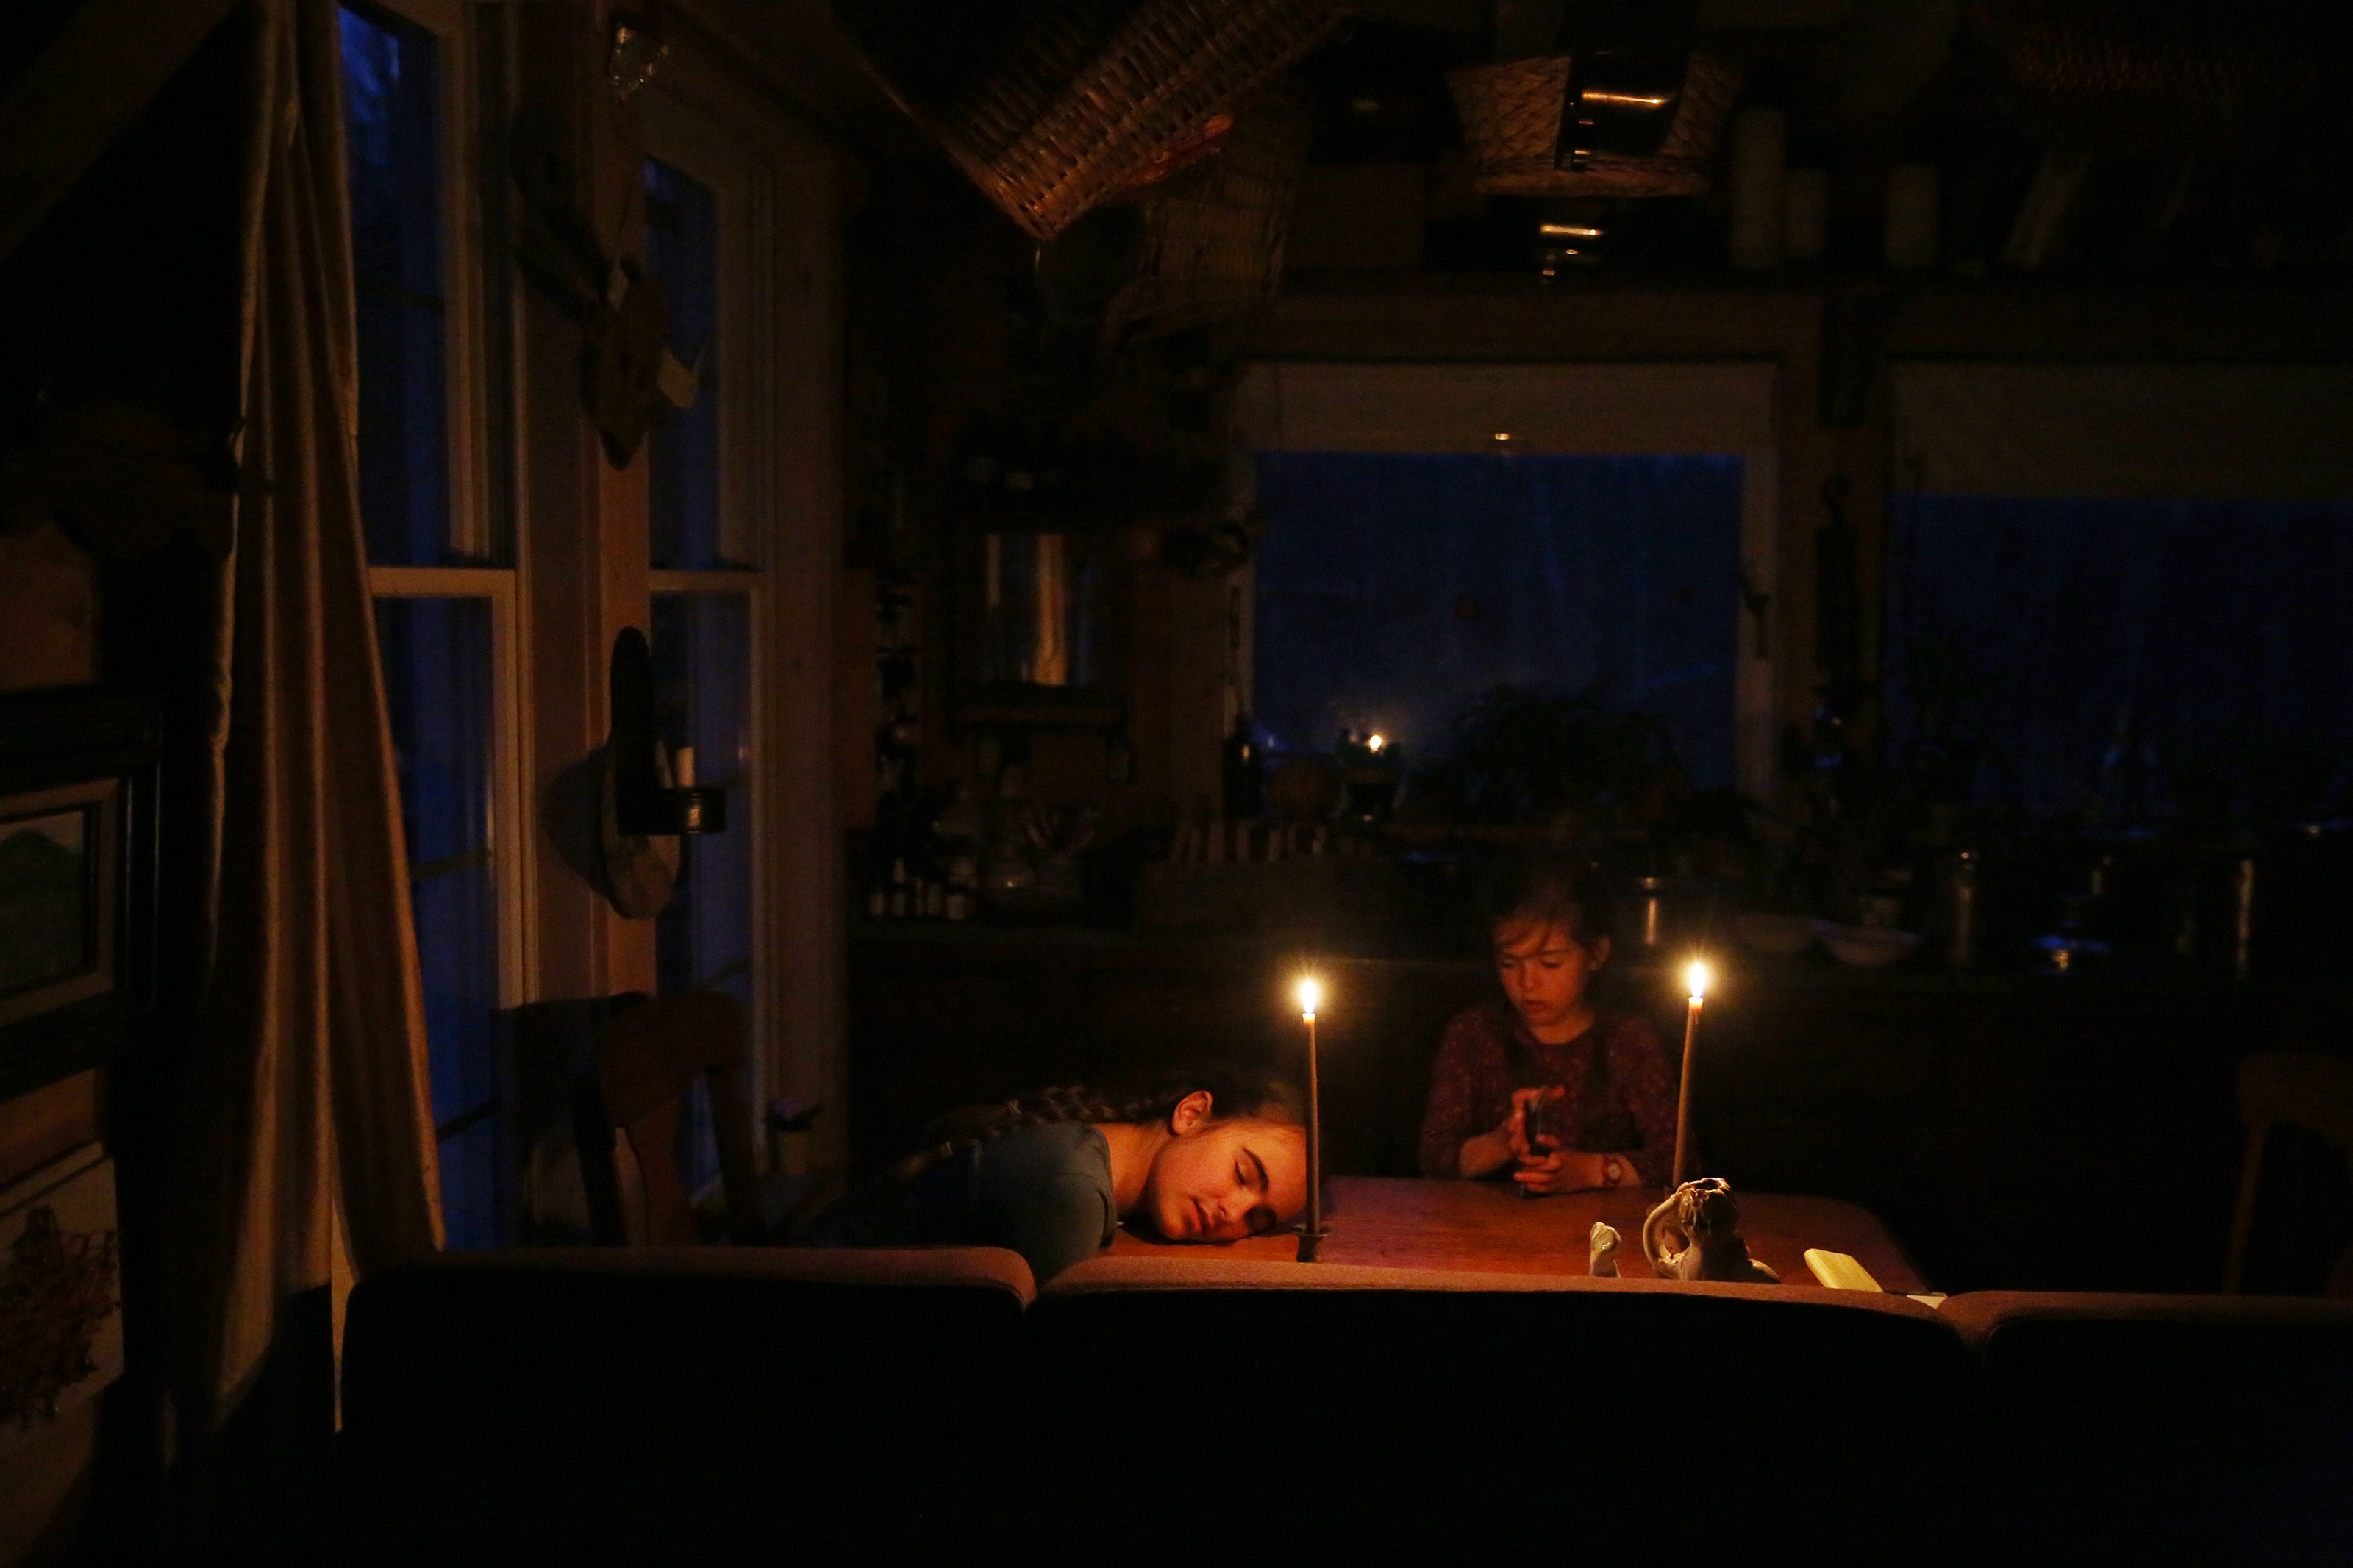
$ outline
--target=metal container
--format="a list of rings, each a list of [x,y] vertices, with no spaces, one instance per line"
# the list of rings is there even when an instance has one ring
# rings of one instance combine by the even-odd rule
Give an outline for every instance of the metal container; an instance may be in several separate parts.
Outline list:
[[[2231,889],[2230,918],[2232,973],[2242,981],[2251,977],[2253,961],[2254,911],[2257,880],[2257,861],[2253,856],[2242,856],[2231,867]]]
[[[1972,968],[1979,962],[1981,943],[1979,900],[1980,861],[1977,850],[1957,850],[1945,864],[1940,890],[1939,947],[1946,963],[1955,968]]]
[[[1736,884],[1714,878],[1652,877],[1636,878],[1624,886],[1617,924],[1619,942],[1638,961],[1672,958],[1692,945],[1705,943],[1717,934]]]

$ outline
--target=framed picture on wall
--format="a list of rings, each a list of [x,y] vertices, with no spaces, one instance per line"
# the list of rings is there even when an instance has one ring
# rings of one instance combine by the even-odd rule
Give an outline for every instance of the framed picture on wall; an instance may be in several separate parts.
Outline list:
[[[42,693],[0,699],[0,1097],[13,1095],[103,1061],[117,1047],[149,1000],[152,967],[156,722],[151,707],[141,701],[79,693]]]

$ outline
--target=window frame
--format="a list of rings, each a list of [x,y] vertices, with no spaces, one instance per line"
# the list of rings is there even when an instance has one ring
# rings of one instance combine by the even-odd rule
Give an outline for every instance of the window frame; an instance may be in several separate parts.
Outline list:
[[[752,966],[749,1034],[754,1106],[766,1105],[781,1093],[779,935],[769,895],[774,846],[765,820],[777,776],[773,759],[781,728],[771,677],[772,587],[779,513],[774,446],[760,435],[775,426],[777,328],[774,293],[759,258],[775,255],[775,178],[759,148],[733,137],[684,92],[658,79],[644,97],[642,154],[670,166],[712,192],[718,235],[717,370],[722,399],[718,432],[718,549],[721,559],[744,564],[711,569],[658,569],[647,564],[648,596],[665,594],[736,594],[746,598],[753,658],[749,694],[751,745],[727,831],[750,834]]]
[[[339,0],[339,5],[398,18],[437,37],[438,153],[440,177],[446,430],[449,550],[472,559],[461,566],[369,565],[371,597],[486,597],[492,601],[493,871],[500,918],[499,992],[501,1006],[512,1008],[535,996],[529,890],[534,885],[534,837],[524,830],[525,598],[522,538],[509,539],[501,552],[491,538],[490,407],[493,394],[486,325],[485,221],[478,160],[469,154],[481,145],[480,52],[472,12],[461,0]]]
[[[839,212],[845,169],[841,150],[696,30],[684,30],[657,79],[631,105],[638,154],[658,158],[710,186],[720,202],[721,551],[744,569],[656,573],[646,558],[604,562],[602,605],[590,619],[643,621],[627,611],[633,591],[744,594],[754,646],[747,800],[737,802],[731,830],[754,834],[754,1089],[761,1103],[783,1094],[841,1104],[840,879],[829,743],[839,495]],[[537,536],[552,577],[536,582],[533,542],[563,476],[535,472],[558,388],[522,281],[493,244],[511,197],[490,138],[532,74],[512,10],[452,0],[355,0],[354,8],[421,26],[438,39],[450,542],[470,558],[438,566],[371,566],[370,592],[388,597],[480,596],[492,601],[493,849],[501,932],[499,996],[509,1006],[543,997],[552,977],[582,969],[591,987],[613,963],[633,973],[636,938],[563,874],[534,813],[540,796],[579,755],[569,722],[551,751],[548,711],[601,713],[601,680],[541,644],[574,620],[576,594],[556,533]],[[644,547],[642,468],[625,474],[598,466],[592,553]],[[819,1134],[828,1162],[839,1145],[838,1115]],[[534,605],[543,592],[551,619],[535,625]],[[586,921],[585,955],[569,942]]]
[[[522,712],[519,590],[515,571],[500,568],[371,566],[370,598],[477,598],[490,600],[491,618],[491,759],[490,845],[500,935],[498,995],[501,1008],[512,1009],[529,1000],[525,901],[529,882],[522,862],[532,850],[523,820]]]
[[[469,8],[459,0],[338,0],[338,8],[396,18],[436,36],[438,111],[436,151],[441,195],[446,448],[449,509],[447,545],[472,567],[497,569],[501,552],[492,533],[489,483],[484,278],[481,250],[483,215],[477,162],[466,153],[480,144],[476,39]]]
[[[768,608],[764,573],[743,570],[685,571],[666,569],[649,572],[649,595],[736,595],[747,600],[747,642],[755,652],[749,676],[747,723],[753,742],[743,777],[750,788],[750,802],[731,801],[728,832],[747,832],[752,837],[751,864],[754,889],[763,886],[768,844],[758,805],[764,802],[767,779],[769,681],[765,660],[755,654],[767,647]],[[753,1016],[748,1025],[755,1040],[762,1037],[763,1021],[770,1016],[770,924],[765,901],[755,893],[752,902]]]
[[[719,288],[717,366],[723,403],[718,430],[718,550],[722,560],[743,564],[706,570],[650,569],[657,574],[763,577],[773,560],[775,474],[771,447],[758,437],[774,420],[775,303],[756,258],[774,252],[774,182],[734,140],[680,98],[649,89],[645,100],[642,149],[645,158],[667,163],[712,191],[717,211]]]
[[[399,18],[438,37],[438,133],[436,149],[441,184],[445,401],[449,549],[472,558],[468,565],[369,565],[371,597],[488,597],[493,605],[493,861],[501,931],[499,993],[502,1007],[514,1007],[536,995],[528,894],[534,882],[534,837],[524,830],[525,580],[522,537],[511,538],[501,552],[491,536],[490,407],[493,396],[485,291],[490,275],[482,252],[486,224],[478,160],[469,154],[481,145],[480,52],[471,8],[459,0],[339,0],[339,5]]]
[[[1787,415],[1784,366],[1770,359],[1649,360],[1342,359],[1271,354],[1248,361],[1237,395],[1238,445],[1245,451],[1316,450],[1478,454],[1723,455],[1743,461],[1743,484],[1738,552],[1744,592],[1735,602],[1732,724],[1735,785],[1756,800],[1771,799],[1778,772],[1779,615],[1788,614],[1780,578],[1781,430]],[[1767,595],[1761,615],[1747,608],[1746,589]],[[1254,668],[1253,648],[1239,661],[1246,671]]]
[[[723,449],[733,458],[742,484],[743,525],[756,531],[755,572],[723,573],[729,592],[753,587],[758,674],[754,811],[758,833],[754,1089],[761,1104],[784,1095],[836,1108],[818,1127],[812,1158],[824,1169],[846,1158],[843,964],[846,922],[834,761],[837,638],[841,587],[842,291],[839,224],[849,168],[838,137],[798,114],[707,33],[681,31],[661,71],[640,97],[645,152],[720,188],[743,175],[744,218],[730,227],[748,320],[723,349],[744,355],[722,371],[744,395],[730,414]],[[685,581],[654,574],[652,586]]]
[[[482,77],[506,59],[487,57],[474,8],[457,0],[338,0],[342,7],[406,22],[436,38],[436,154],[438,178],[445,463],[448,512],[444,549],[463,563],[428,565],[368,564],[370,603],[381,598],[485,599],[491,606],[491,812],[487,828],[497,934],[495,996],[501,1010],[511,1010],[538,996],[537,938],[532,900],[537,877],[538,838],[529,826],[528,578],[522,529],[499,527],[496,490],[509,464],[520,475],[522,453],[498,451],[494,423],[513,429],[513,404],[522,391],[512,376],[496,374],[516,363],[512,342],[500,353],[490,341],[492,288],[516,289],[512,274],[494,272],[483,247],[490,223],[482,163],[485,87],[502,94],[507,84]],[[503,395],[511,405],[506,420],[494,422],[495,402]],[[509,332],[519,330],[519,310],[503,312]]]

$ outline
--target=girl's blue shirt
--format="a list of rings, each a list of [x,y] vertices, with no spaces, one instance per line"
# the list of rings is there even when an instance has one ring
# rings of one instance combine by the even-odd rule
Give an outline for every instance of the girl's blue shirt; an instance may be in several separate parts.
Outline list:
[[[1099,1131],[1081,1122],[1044,1122],[976,1145],[901,1184],[871,1184],[831,1205],[801,1237],[807,1245],[874,1247],[949,1245],[1004,1247],[1023,1254],[1039,1285],[1109,1246],[1117,1226],[1108,1142]]]

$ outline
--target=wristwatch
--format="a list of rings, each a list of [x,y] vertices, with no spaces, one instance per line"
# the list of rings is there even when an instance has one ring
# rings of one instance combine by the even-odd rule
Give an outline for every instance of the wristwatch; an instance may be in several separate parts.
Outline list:
[[[1604,1173],[1605,1186],[1615,1189],[1624,1181],[1625,1167],[1618,1156],[1612,1154],[1605,1157]]]

